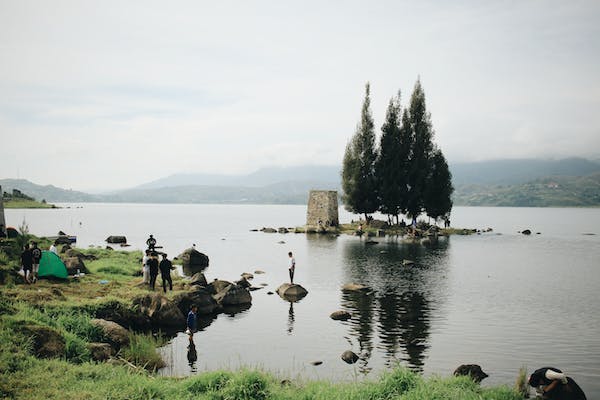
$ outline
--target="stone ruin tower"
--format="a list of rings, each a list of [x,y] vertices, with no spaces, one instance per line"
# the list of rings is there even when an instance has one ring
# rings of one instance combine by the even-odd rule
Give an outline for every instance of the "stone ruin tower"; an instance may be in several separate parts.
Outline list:
[[[331,226],[338,226],[339,222],[338,215],[338,208],[337,191],[321,190],[310,190],[309,195],[307,214],[307,226],[312,226],[317,227],[320,225],[325,228]]]
[[[6,226],[3,201],[2,199],[3,197],[2,187],[0,185],[0,230],[1,228],[5,234],[6,232]]]

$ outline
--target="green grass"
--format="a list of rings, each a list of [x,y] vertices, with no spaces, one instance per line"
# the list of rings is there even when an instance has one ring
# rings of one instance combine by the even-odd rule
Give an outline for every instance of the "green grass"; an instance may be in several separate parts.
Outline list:
[[[21,209],[42,208],[57,208],[55,205],[46,203],[39,202],[34,200],[22,199],[14,199],[10,200],[3,200],[4,207],[8,209]]]

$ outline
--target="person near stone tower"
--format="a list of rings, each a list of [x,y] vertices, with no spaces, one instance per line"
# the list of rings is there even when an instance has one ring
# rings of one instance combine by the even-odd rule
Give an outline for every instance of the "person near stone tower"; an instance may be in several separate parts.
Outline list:
[[[156,239],[152,236],[154,235],[150,234],[149,237],[146,242],[147,245],[149,250],[152,251],[154,251],[156,244]]]
[[[290,283],[293,284],[293,281],[295,269],[296,262],[295,264],[295,259],[293,256],[292,252],[291,251],[288,253],[289,261],[289,269]]]
[[[161,274],[163,290],[165,294],[167,291],[166,287],[167,281],[171,292],[173,289],[172,281],[170,273],[173,268],[172,263],[167,257],[168,256],[166,253],[162,253],[162,260],[160,261],[159,268]]]
[[[149,268],[150,278],[150,287],[153,291],[155,288],[156,279],[158,275],[159,267],[158,255],[156,252],[152,252],[147,264]]]

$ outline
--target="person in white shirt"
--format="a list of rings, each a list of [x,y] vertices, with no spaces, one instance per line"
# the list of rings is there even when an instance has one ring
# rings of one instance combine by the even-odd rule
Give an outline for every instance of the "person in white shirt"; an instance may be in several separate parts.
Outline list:
[[[150,282],[149,267],[147,263],[150,257],[150,250],[146,250],[144,255],[142,259],[142,265],[143,283],[145,284],[149,284]]]
[[[58,255],[57,247],[56,246],[56,242],[55,242],[50,246],[49,251],[57,255]]]
[[[289,269],[290,283],[293,284],[293,281],[295,269],[295,259],[293,256],[292,252],[290,252],[288,253],[289,259]]]

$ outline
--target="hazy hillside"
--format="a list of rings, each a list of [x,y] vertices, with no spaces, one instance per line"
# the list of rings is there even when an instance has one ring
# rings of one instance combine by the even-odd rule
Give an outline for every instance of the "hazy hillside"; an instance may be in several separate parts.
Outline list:
[[[600,163],[580,158],[567,158],[569,159],[555,160],[517,159],[509,160],[499,160],[465,163],[454,163],[449,165],[453,176],[453,182],[455,186],[467,184],[499,184],[503,185],[520,184],[544,177],[559,176],[585,176],[600,171]]]
[[[24,179],[0,179],[0,186],[2,186],[2,191],[8,192],[12,192],[13,189],[17,189],[39,201],[45,200],[49,202],[83,202],[100,201],[100,197],[82,192],[59,188],[52,185],[46,185],[44,186],[36,184]]]
[[[340,180],[340,166],[299,166],[297,167],[276,167],[262,168],[252,173],[243,175],[192,174],[175,174],[140,185],[133,189],[151,189],[164,187],[187,186],[194,186],[198,185],[207,186],[223,186],[236,187],[240,186],[249,187],[261,187],[284,182],[304,181],[321,182],[329,184],[339,184]]]
[[[41,186],[25,180],[0,180],[4,192],[16,188],[39,200],[44,199],[49,202],[91,202],[190,203],[226,203],[305,204],[310,189],[342,190],[339,167],[329,166],[301,166],[282,168],[264,168],[246,175],[177,174],[150,182],[131,189],[96,195],[58,188],[51,185]],[[572,158],[557,161],[541,160],[502,160],[473,163],[458,163],[450,165],[455,188],[454,205],[518,206],[600,206],[600,163],[583,159]]]

